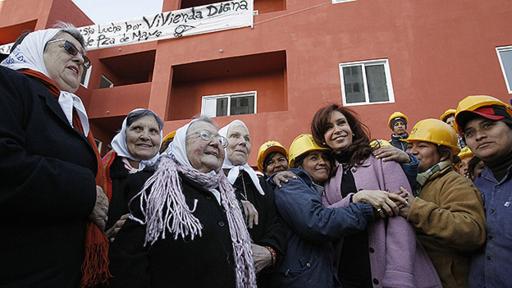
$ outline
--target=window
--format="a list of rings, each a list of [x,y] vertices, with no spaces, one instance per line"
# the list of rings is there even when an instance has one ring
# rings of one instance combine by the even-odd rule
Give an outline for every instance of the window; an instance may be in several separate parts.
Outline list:
[[[85,87],[88,87],[88,85],[92,69],[92,66],[90,66],[82,75],[80,83]]]
[[[348,106],[353,105],[384,103],[394,103],[394,97],[390,73],[388,59],[380,60],[346,63],[339,64],[340,70],[341,85],[343,104]]]
[[[245,114],[256,114],[256,91],[250,91],[248,92],[234,93],[228,94],[205,96],[202,97],[202,103],[201,114],[210,117],[225,116]]]
[[[498,56],[503,75],[504,75],[505,80],[507,88],[509,94],[512,94],[512,46],[508,46],[506,47],[497,47],[496,49]]]
[[[94,139],[99,153],[101,154],[102,146],[103,146],[103,142],[95,138],[96,139]]]
[[[112,88],[114,85],[112,81],[108,79],[105,75],[101,75],[100,83],[100,87],[98,88]]]

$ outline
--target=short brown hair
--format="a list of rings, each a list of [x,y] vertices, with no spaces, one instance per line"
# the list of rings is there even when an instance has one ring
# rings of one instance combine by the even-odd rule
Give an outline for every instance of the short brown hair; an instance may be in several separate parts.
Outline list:
[[[319,145],[323,147],[330,148],[325,142],[324,137],[325,134],[328,130],[331,114],[335,111],[342,113],[346,118],[351,129],[354,134],[352,144],[348,147],[347,151],[351,156],[350,160],[348,164],[352,166],[361,164],[371,155],[372,150],[369,144],[370,142],[370,132],[367,126],[359,120],[355,112],[348,108],[342,107],[337,104],[331,104],[318,110],[314,116],[311,125],[311,132],[315,141]]]

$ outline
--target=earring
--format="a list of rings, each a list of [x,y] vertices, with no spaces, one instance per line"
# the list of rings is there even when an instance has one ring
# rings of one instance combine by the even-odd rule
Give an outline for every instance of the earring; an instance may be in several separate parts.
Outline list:
[[[355,133],[352,133],[353,138],[355,135]]]

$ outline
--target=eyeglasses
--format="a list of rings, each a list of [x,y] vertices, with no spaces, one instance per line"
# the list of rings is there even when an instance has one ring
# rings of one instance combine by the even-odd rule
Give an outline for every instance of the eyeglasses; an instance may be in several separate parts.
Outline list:
[[[63,47],[65,51],[69,54],[73,56],[75,56],[79,53],[80,53],[84,61],[83,65],[86,70],[91,66],[90,60],[89,59],[84,53],[80,52],[76,46],[72,43],[69,41],[65,39],[59,38],[60,39],[55,39],[47,42],[47,44],[63,41],[64,41]]]
[[[226,138],[216,133],[215,134],[211,132],[206,130],[201,130],[203,131],[196,132],[203,141],[209,142],[213,140],[218,140],[219,142],[223,147],[224,148],[226,148],[228,144],[228,142]]]

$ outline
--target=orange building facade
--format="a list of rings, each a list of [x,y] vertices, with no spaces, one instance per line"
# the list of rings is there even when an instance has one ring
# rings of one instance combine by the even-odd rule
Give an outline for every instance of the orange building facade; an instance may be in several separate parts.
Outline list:
[[[254,26],[199,35],[89,51],[92,67],[78,93],[86,105],[95,135],[102,144],[103,153],[128,111],[138,107],[150,108],[165,120],[165,133],[172,131],[203,111],[220,115],[243,113],[239,115],[214,117],[220,127],[235,119],[242,119],[251,130],[253,147],[250,162],[254,165],[257,149],[265,140],[275,139],[288,146],[296,135],[309,131],[310,122],[317,109],[329,103],[341,103],[352,108],[371,129],[372,137],[388,139],[387,117],[394,111],[402,111],[410,117],[410,127],[419,120],[439,116],[448,108],[454,108],[459,100],[468,95],[489,94],[509,103],[512,91],[506,77],[507,73],[512,77],[507,56],[512,54],[512,32],[509,28],[512,10],[509,0],[471,1],[454,0],[409,1],[391,0],[254,0]],[[12,43],[20,33],[50,27],[58,20],[82,26],[94,24],[71,0],[7,0],[0,3],[0,44]],[[162,12],[219,2],[206,0],[164,0]]]

